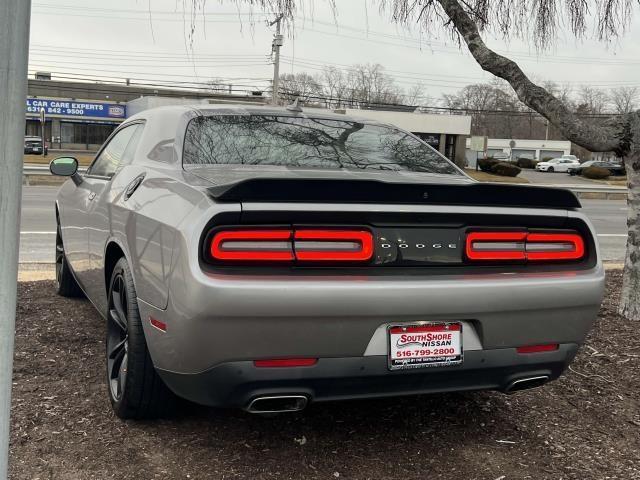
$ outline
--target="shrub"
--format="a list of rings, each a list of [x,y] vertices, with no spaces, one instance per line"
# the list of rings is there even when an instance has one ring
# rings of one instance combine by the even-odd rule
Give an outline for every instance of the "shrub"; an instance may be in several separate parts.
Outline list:
[[[478,165],[481,170],[485,172],[490,172],[492,171],[492,167],[501,162],[491,157],[487,158],[478,160]]]
[[[594,179],[603,179],[609,177],[611,173],[608,169],[600,167],[595,166],[591,166],[586,168],[582,170],[582,175],[587,178]]]
[[[542,159],[543,162],[547,162],[554,159],[554,158],[558,158],[556,157],[551,157],[547,156]]]
[[[502,176],[515,177],[521,172],[521,168],[515,165],[508,163],[501,162],[494,165],[491,169],[491,173]]]
[[[524,157],[517,158],[516,165],[521,168],[532,169],[534,169],[535,168],[538,162],[532,159]]]

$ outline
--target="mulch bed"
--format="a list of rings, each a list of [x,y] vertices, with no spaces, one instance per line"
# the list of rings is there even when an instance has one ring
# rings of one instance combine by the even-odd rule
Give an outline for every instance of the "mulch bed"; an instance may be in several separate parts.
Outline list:
[[[615,313],[621,278],[619,270],[608,273],[607,295],[594,330],[569,371],[561,379],[542,388],[509,396],[494,392],[436,395],[406,398],[313,405],[306,412],[265,418],[238,411],[189,407],[170,420],[151,422],[123,422],[113,416],[107,399],[103,355],[104,325],[88,301],[57,298],[52,282],[20,282],[15,355],[10,462],[10,478],[17,479],[262,479],[491,479],[640,479],[640,322],[625,321]]]

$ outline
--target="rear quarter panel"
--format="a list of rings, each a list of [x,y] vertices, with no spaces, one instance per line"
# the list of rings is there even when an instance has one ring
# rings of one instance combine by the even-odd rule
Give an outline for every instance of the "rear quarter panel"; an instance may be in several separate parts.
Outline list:
[[[132,269],[138,297],[144,301],[159,308],[166,308],[168,297],[168,285],[172,270],[172,258],[176,240],[182,228],[183,221],[195,207],[207,199],[203,193],[179,180],[172,170],[154,169],[131,165],[120,172],[113,186],[113,193],[111,218],[112,234],[105,250],[110,242],[115,242],[123,249]],[[124,200],[124,190],[130,181],[144,172],[145,177],[142,183],[128,200]]]

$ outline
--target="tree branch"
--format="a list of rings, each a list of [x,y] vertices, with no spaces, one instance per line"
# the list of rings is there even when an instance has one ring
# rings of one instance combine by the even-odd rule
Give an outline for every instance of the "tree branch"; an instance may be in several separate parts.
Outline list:
[[[625,117],[619,117],[605,125],[595,125],[580,118],[570,111],[567,106],[543,88],[533,83],[525,74],[515,62],[494,52],[486,46],[479,33],[477,26],[457,0],[437,0],[467,45],[473,57],[484,70],[507,81],[513,88],[521,101],[534,110],[541,114],[561,130],[564,135],[571,141],[592,151],[614,151],[621,155],[628,153],[628,139],[625,134],[625,125],[629,124],[629,119]]]

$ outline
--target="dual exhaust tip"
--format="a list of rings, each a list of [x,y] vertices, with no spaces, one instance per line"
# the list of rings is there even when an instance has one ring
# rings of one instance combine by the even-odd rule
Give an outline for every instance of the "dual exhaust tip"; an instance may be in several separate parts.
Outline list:
[[[504,393],[510,394],[519,391],[532,388],[539,387],[543,385],[549,381],[549,375],[541,375],[537,376],[523,378],[512,381],[509,385],[505,388]]]
[[[270,396],[260,396],[253,399],[246,408],[247,412],[258,414],[269,414],[301,411],[306,407],[309,401],[308,397],[304,395],[274,395]],[[503,391],[508,394],[527,389],[538,387],[543,385],[549,381],[549,375],[540,375],[536,376],[522,378],[512,381]]]
[[[279,395],[275,396],[260,396],[253,399],[249,404],[246,409],[249,413],[262,414],[294,412],[303,410],[308,405],[308,397],[304,395]]]

